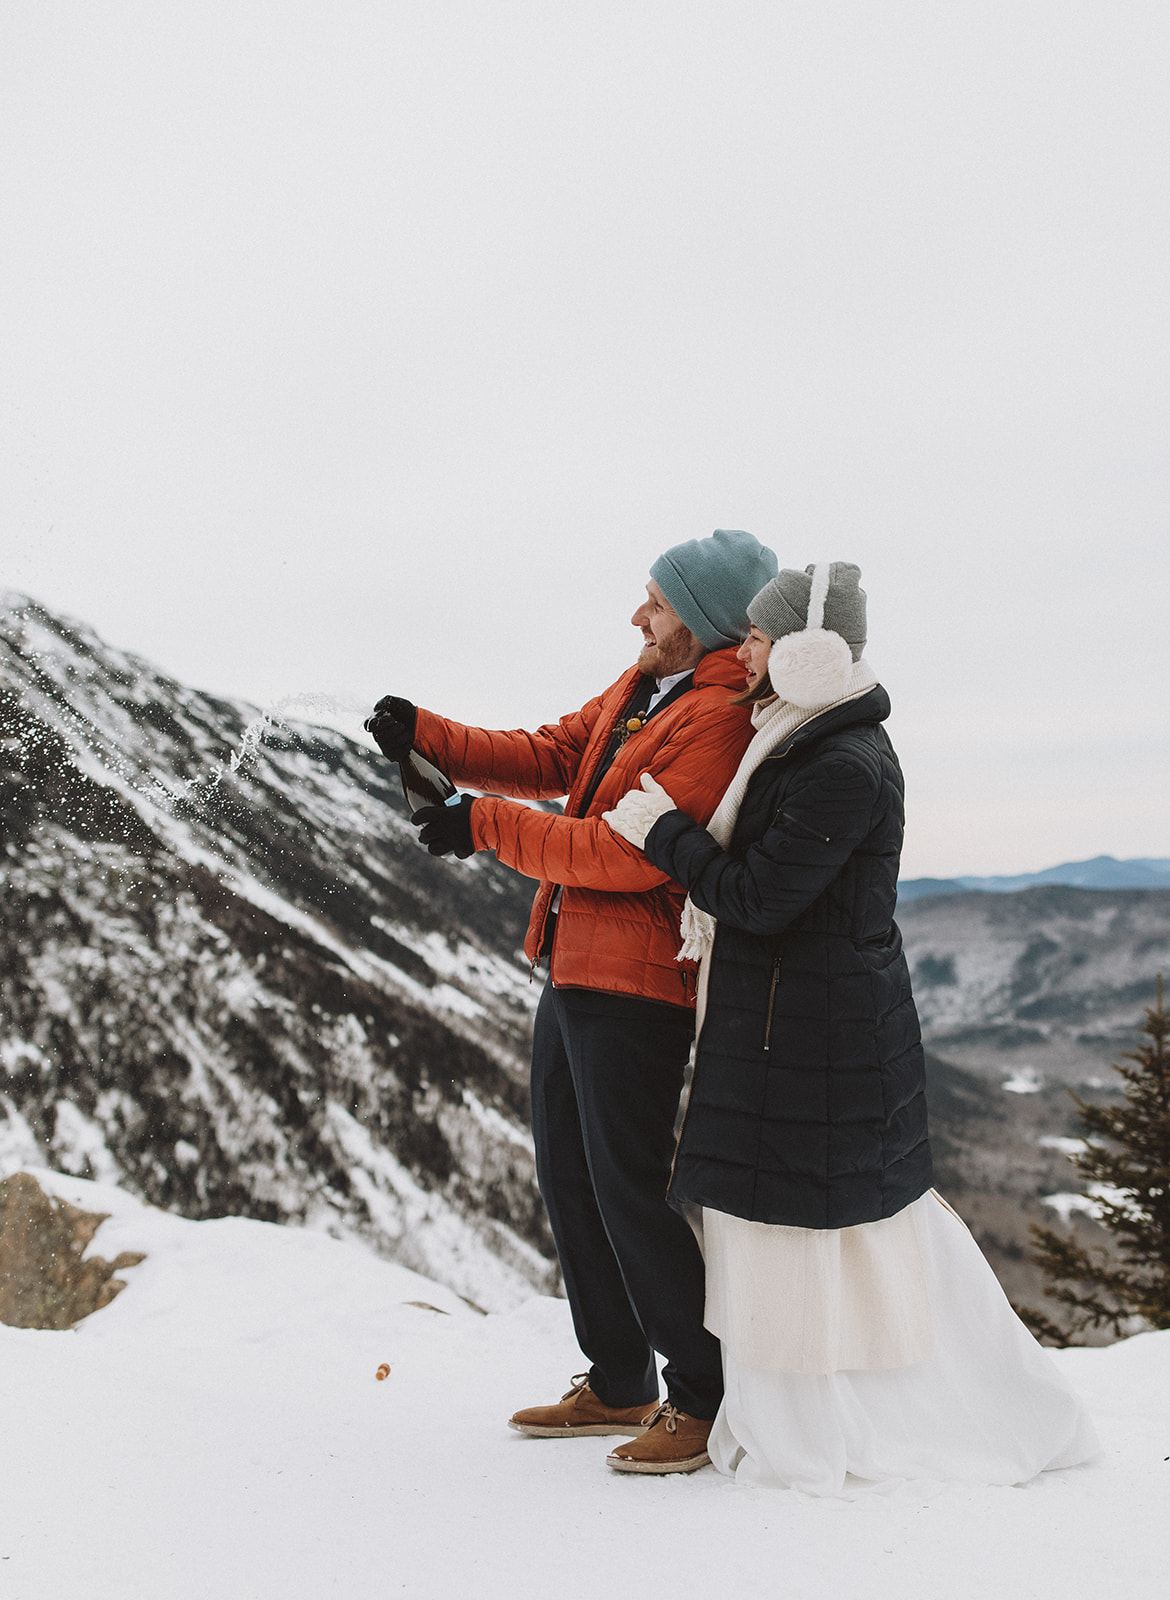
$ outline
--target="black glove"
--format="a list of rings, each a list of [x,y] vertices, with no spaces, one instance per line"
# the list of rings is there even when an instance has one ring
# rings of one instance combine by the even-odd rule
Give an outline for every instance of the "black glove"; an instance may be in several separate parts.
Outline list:
[[[382,751],[390,760],[401,761],[413,745],[417,716],[417,707],[406,699],[394,696],[385,696],[377,702],[372,715],[364,723],[365,730],[371,734]]]
[[[421,808],[411,816],[411,824],[420,826],[419,842],[427,846],[429,853],[435,856],[442,856],[453,853],[458,858],[465,859],[475,853],[476,848],[472,840],[470,824],[470,813],[474,797],[463,793],[459,798],[458,804],[432,805]]]

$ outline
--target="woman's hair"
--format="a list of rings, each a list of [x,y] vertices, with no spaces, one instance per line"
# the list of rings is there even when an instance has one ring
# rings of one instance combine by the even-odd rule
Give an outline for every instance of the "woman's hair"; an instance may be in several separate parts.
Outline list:
[[[769,673],[766,669],[757,683],[747,688],[731,698],[729,704],[733,706],[748,705],[767,701],[776,698],[776,692],[772,686]]]

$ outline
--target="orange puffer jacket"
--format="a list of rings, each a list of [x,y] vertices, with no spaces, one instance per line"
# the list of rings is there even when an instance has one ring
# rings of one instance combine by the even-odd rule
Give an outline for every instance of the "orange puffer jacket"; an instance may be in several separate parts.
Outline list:
[[[695,670],[692,687],[630,734],[601,781],[583,816],[580,805],[619,719],[642,679],[636,666],[579,711],[535,731],[489,731],[467,727],[419,709],[415,746],[458,782],[493,792],[475,800],[469,818],[476,849],[493,849],[501,862],[540,881],[525,943],[525,954],[535,963],[556,886],[563,886],[552,953],[551,976],[555,985],[625,993],[680,1006],[694,1006],[694,967],[677,961],[684,891],[611,829],[601,818],[649,770],[686,814],[703,824],[711,817],[752,736],[749,708],[729,704],[730,695],[744,686],[744,674],[731,647],[706,654]],[[563,817],[498,797],[499,793],[533,799],[568,798]]]

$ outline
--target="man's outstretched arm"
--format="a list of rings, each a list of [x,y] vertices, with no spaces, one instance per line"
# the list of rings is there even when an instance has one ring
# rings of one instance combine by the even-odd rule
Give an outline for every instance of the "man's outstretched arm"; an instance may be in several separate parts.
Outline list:
[[[464,725],[419,708],[412,736],[415,747],[456,782],[478,788],[529,799],[554,799],[569,794],[601,708],[602,697],[596,697],[579,710],[536,730],[485,730]]]
[[[466,820],[475,849],[493,849],[500,861],[527,876],[564,885],[604,891],[633,892],[652,889],[670,878],[651,864],[643,854],[616,834],[599,815],[606,803],[594,800],[595,814],[580,818],[553,815],[489,795],[473,801]],[[690,815],[704,824],[709,819],[736,769],[745,741],[740,723],[731,723],[722,707],[694,718],[652,755],[646,765],[630,766],[631,784],[636,783],[642,772],[649,771]]]

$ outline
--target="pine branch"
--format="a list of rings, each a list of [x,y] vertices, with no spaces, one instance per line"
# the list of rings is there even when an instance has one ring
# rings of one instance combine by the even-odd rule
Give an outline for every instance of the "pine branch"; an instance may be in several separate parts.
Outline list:
[[[1073,1343],[1068,1331],[1060,1326],[1039,1309],[1020,1305],[1013,1302],[1012,1309],[1038,1341],[1061,1349]]]

